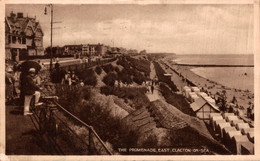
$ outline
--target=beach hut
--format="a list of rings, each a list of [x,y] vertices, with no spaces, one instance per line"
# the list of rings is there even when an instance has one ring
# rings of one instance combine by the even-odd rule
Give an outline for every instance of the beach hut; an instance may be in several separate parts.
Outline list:
[[[201,97],[199,98],[194,102],[190,104],[190,106],[194,112],[195,112],[197,117],[207,122],[209,122],[210,118],[210,113],[216,113],[220,112],[218,108],[210,103],[206,101],[206,100]]]
[[[222,117],[220,113],[211,113],[209,114],[210,120],[209,124],[212,125],[213,123],[212,119],[214,115],[215,116],[219,116]]]
[[[190,88],[185,88],[184,90],[184,94],[187,99],[189,96],[189,92],[190,94],[191,90]]]
[[[248,123],[237,123],[235,127],[236,127],[237,130],[242,130],[244,128],[250,128]]]
[[[215,120],[214,123],[214,128],[213,126],[214,129],[213,130],[218,132],[218,130],[219,132],[218,127],[220,123],[225,123],[227,122],[223,119],[219,120]]]
[[[234,113],[224,113],[222,114],[224,119],[226,119],[228,115],[229,116],[234,116]]]
[[[243,143],[244,145],[245,147],[245,144],[250,144],[248,145],[252,144],[251,145],[253,144],[248,140],[247,136],[243,135],[234,135],[231,142],[231,150],[235,153],[239,155],[243,154],[241,152],[241,147]]]
[[[251,131],[247,133],[247,136],[249,140],[253,143],[254,143],[254,133],[255,132]]]
[[[200,90],[198,87],[191,87],[191,90],[197,94],[201,91]]]
[[[242,142],[241,147],[241,155],[253,155],[254,153],[254,144],[249,142],[244,142],[246,143]]]
[[[216,104],[215,100],[210,97],[206,96],[208,97],[204,97],[204,99],[205,99],[209,102],[214,105]]]
[[[228,116],[226,117],[226,121],[231,123],[231,121],[236,120],[238,120],[238,117],[234,115],[235,116]]]
[[[241,131],[242,134],[245,135],[246,135],[250,132],[254,132],[254,128],[242,128]]]
[[[231,125],[229,123],[225,122],[221,123],[220,122],[217,126],[217,131],[220,135],[222,139],[223,137],[223,131],[225,127],[231,127]]]
[[[199,92],[198,95],[202,97],[208,97],[208,95],[204,92]]]
[[[186,95],[186,89],[191,89],[187,86],[184,86],[182,90],[182,93],[185,97]]]
[[[223,130],[223,141],[226,145],[230,144],[230,140],[228,134],[228,132],[233,131],[237,131],[235,127],[225,127]]]
[[[241,119],[237,119],[239,120],[231,120],[231,123],[230,121],[231,126],[234,126],[238,123],[243,123],[245,122]]]
[[[210,122],[212,123],[212,127],[214,131],[216,130],[216,126],[215,122],[219,120],[223,120],[225,123],[225,121],[222,116],[212,116]]]
[[[231,150],[236,148],[234,146],[234,144],[232,147],[232,140],[234,136],[242,136],[241,132],[236,130],[237,131],[228,131],[227,134],[227,140],[226,138],[227,142],[227,143],[224,144],[231,149]]]
[[[189,95],[188,99],[190,102],[194,102],[195,101],[195,97],[198,95],[194,92],[189,92],[189,94],[187,95]]]

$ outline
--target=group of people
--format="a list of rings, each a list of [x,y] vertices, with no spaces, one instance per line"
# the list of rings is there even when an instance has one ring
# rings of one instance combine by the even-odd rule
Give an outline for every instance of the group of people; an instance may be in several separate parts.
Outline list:
[[[60,70],[60,66],[58,62],[56,62],[55,65],[54,70],[52,74],[52,82],[58,84],[60,84],[75,85],[80,84],[81,86],[85,86],[84,85],[83,81],[79,79],[77,75],[76,76],[75,71],[65,71],[61,69]]]
[[[30,104],[33,97],[34,95],[35,97],[35,106],[37,106],[43,104],[39,102],[41,92],[40,92],[42,88],[40,86],[41,82],[40,78],[38,74],[39,71],[35,68],[30,68],[26,70],[22,70],[18,67],[20,67],[18,63],[15,63],[13,67],[6,65],[5,79],[6,87],[6,104],[14,104],[14,101],[16,97],[17,99],[19,94],[19,104],[24,107],[23,114],[26,115],[31,115],[30,109]]]
[[[149,92],[153,94],[155,87],[155,85],[158,85],[158,81],[157,81],[154,79],[150,81],[143,81],[142,86],[143,87],[147,88],[146,89],[146,92]],[[115,80],[114,85],[116,87],[126,87],[130,86],[130,87],[133,85],[125,84],[119,80]]]

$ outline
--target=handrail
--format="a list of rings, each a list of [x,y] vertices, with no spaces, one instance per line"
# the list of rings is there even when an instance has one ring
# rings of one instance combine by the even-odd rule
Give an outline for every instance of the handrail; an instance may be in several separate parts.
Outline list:
[[[63,107],[56,101],[53,101],[56,105],[69,115],[76,120],[85,126],[92,131],[102,145],[108,153],[109,155],[113,155],[112,154],[105,144],[96,132],[93,127],[87,124],[83,121],[78,118]]]
[[[97,138],[102,145],[108,153],[110,155],[112,155],[112,151],[111,153],[110,151],[100,137],[96,132],[93,127],[87,124],[83,121],[81,120],[77,117],[71,113],[63,107],[55,100],[52,101],[61,109],[66,113],[79,122],[85,126],[90,130],[92,131],[90,132],[94,132],[93,133]],[[116,60],[116,58],[108,58],[110,59],[105,59],[100,61],[99,63],[108,63],[112,61]],[[83,63],[81,64],[67,65],[68,66],[67,67],[70,66],[75,66],[85,64]],[[94,66],[98,64],[96,61]],[[60,68],[66,67],[66,66],[65,64],[65,66],[63,66]],[[46,96],[47,96],[46,93],[45,93],[42,91]],[[48,71],[46,67],[45,70],[46,71]],[[89,62],[88,64],[90,64]]]

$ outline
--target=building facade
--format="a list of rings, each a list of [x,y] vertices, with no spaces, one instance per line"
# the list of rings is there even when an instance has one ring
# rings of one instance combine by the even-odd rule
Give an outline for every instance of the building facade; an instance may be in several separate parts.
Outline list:
[[[23,13],[17,13],[17,15],[12,12],[11,11],[10,16],[5,17],[5,53],[6,59],[12,60],[15,61],[19,61],[25,59],[29,56],[33,56],[44,55],[43,40],[43,38],[44,34],[40,25],[36,20],[36,18],[32,18],[26,17],[23,16]]]
[[[82,52],[82,46],[84,45],[65,45],[64,48],[64,55],[70,55],[81,54]]]
[[[105,55],[107,50],[105,46],[102,44],[85,44],[83,45],[82,46],[82,55],[85,56],[101,56]]]

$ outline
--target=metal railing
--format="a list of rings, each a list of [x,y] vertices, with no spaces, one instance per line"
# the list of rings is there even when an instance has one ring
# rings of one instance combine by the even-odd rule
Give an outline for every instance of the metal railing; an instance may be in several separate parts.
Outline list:
[[[91,140],[92,142],[95,136],[96,137],[98,141],[102,146],[105,150],[108,155],[112,155],[112,153],[94,129],[94,128],[83,121],[77,117],[67,110],[61,105],[58,103],[56,99],[47,99],[49,102],[51,101],[55,107],[59,107],[56,109],[61,109],[58,111],[61,111],[67,115],[65,116],[69,116],[69,119],[72,119],[76,121],[85,127],[89,130],[89,135],[88,142],[86,141],[77,134],[75,133],[73,129],[68,126],[65,120],[64,120],[55,113],[54,113],[52,109],[49,109],[53,107],[53,106],[48,107],[48,104],[50,104],[46,101],[43,102],[47,105],[47,108],[42,108],[42,111],[40,111],[40,114],[37,114],[37,112],[35,112],[38,119],[39,127],[40,131],[41,130],[40,126],[41,122],[41,113],[43,110],[47,111],[46,110],[50,111],[51,114],[48,115],[54,116],[64,125],[68,128],[70,132],[74,135],[82,142],[86,145],[88,146],[89,154],[92,149],[92,146],[96,146],[91,144]],[[42,93],[46,96],[43,96],[44,100],[46,100],[47,97],[53,98],[53,96],[47,96],[46,93]],[[45,119],[47,114],[48,113],[45,112],[44,111]],[[46,128],[45,130],[50,128],[52,127],[48,127],[44,126]],[[46,121],[45,124],[48,124],[48,121],[44,120]],[[52,134],[51,134],[52,136],[54,135]]]

